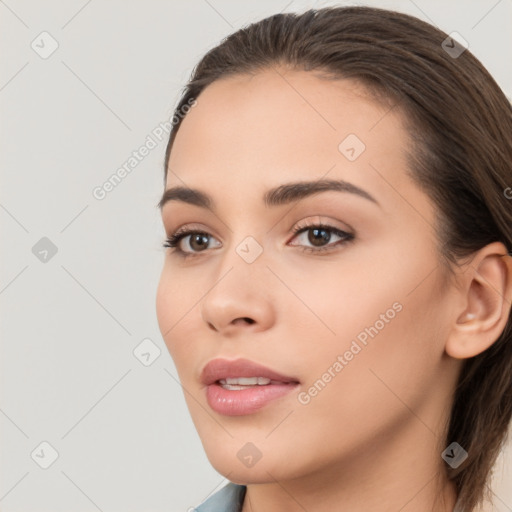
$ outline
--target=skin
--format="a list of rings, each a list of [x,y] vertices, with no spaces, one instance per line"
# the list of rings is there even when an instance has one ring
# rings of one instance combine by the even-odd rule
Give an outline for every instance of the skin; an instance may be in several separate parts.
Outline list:
[[[449,280],[439,261],[433,203],[406,174],[408,138],[399,113],[371,97],[360,84],[347,80],[327,81],[312,73],[281,68],[219,80],[207,87],[182,123],[172,150],[166,187],[187,186],[207,192],[217,204],[216,211],[172,200],[162,208],[162,220],[168,236],[184,225],[211,233],[209,248],[202,251],[187,238],[181,241],[182,250],[197,253],[187,259],[167,248],[156,300],[158,324],[178,372],[190,413],[212,466],[229,480],[248,485],[243,511],[371,511],[431,512],[436,497],[442,500],[436,511],[452,511],[457,497],[454,486],[444,477],[446,465],[439,454],[447,447],[442,434],[452,403],[452,393],[464,359],[484,351],[502,333],[510,307],[512,265],[504,260],[505,248],[499,243],[488,245],[457,270],[456,278]],[[252,415],[226,417],[210,409],[199,376],[204,365],[213,358],[248,358],[301,381],[299,391],[306,392],[366,328],[372,326],[396,302],[403,307],[306,406],[293,393],[272,402]],[[325,191],[289,205],[265,207],[262,198],[267,189],[292,181],[314,181],[322,178],[343,179],[369,192],[379,204],[347,192]],[[354,241],[339,245],[339,238],[331,231],[330,250],[322,253],[302,252],[301,247],[316,248],[306,232],[294,235],[291,229],[306,222],[314,226],[318,220],[355,235]],[[355,161],[349,161],[337,148],[348,134],[356,134],[367,148]],[[249,235],[258,241],[264,252],[252,263],[245,262],[234,249]],[[245,467],[236,454],[249,441],[263,454],[255,466]]]

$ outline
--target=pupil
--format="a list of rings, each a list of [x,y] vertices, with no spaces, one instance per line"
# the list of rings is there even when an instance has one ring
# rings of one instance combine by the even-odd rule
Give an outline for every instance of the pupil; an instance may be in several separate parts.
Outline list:
[[[330,238],[330,234],[327,230],[314,228],[309,233],[313,232],[313,237],[309,236],[309,242],[313,244],[314,245],[322,245],[322,242],[329,242]]]

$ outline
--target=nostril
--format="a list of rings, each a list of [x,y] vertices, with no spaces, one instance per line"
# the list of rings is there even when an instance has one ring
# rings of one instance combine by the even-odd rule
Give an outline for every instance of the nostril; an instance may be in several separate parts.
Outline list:
[[[255,323],[256,322],[252,319],[248,317],[241,317],[234,320],[234,323],[237,323],[241,321],[245,321],[246,323],[251,324]]]

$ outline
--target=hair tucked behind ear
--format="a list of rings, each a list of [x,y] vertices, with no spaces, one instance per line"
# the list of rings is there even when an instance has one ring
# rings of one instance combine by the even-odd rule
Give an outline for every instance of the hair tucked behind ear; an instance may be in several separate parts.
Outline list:
[[[283,65],[299,70],[316,71],[333,79],[353,78],[389,101],[403,114],[413,143],[409,153],[410,175],[430,197],[438,209],[439,252],[448,275],[461,260],[493,241],[500,241],[512,249],[512,199],[512,155],[512,106],[482,64],[467,50],[457,57],[449,55],[442,46],[446,34],[426,23],[405,14],[367,7],[331,7],[297,14],[278,14],[252,24],[230,35],[204,56],[195,68],[176,108],[178,122],[173,126],[166,152],[166,169],[175,136],[181,124],[183,107],[199,97],[204,88],[217,79]],[[512,318],[497,341],[485,352],[465,361],[453,399],[453,406],[443,441],[445,446],[456,440],[468,453],[468,457],[456,470],[446,466],[447,474],[456,484],[461,510],[470,511],[492,496],[485,492],[493,465],[506,438],[512,412]]]

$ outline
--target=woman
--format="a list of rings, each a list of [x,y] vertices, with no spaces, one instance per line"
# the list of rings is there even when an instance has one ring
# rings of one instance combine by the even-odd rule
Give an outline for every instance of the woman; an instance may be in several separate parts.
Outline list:
[[[365,7],[339,7],[276,15],[237,31],[207,53],[198,64],[178,106],[166,153],[165,191],[159,204],[168,239],[156,304],[160,329],[178,371],[189,409],[211,465],[232,482],[196,510],[201,511],[322,511],[326,510],[426,512],[473,511],[482,503],[493,464],[504,441],[512,412],[512,259],[509,254],[512,241],[512,107],[482,64],[462,45],[434,27],[405,14]]]

